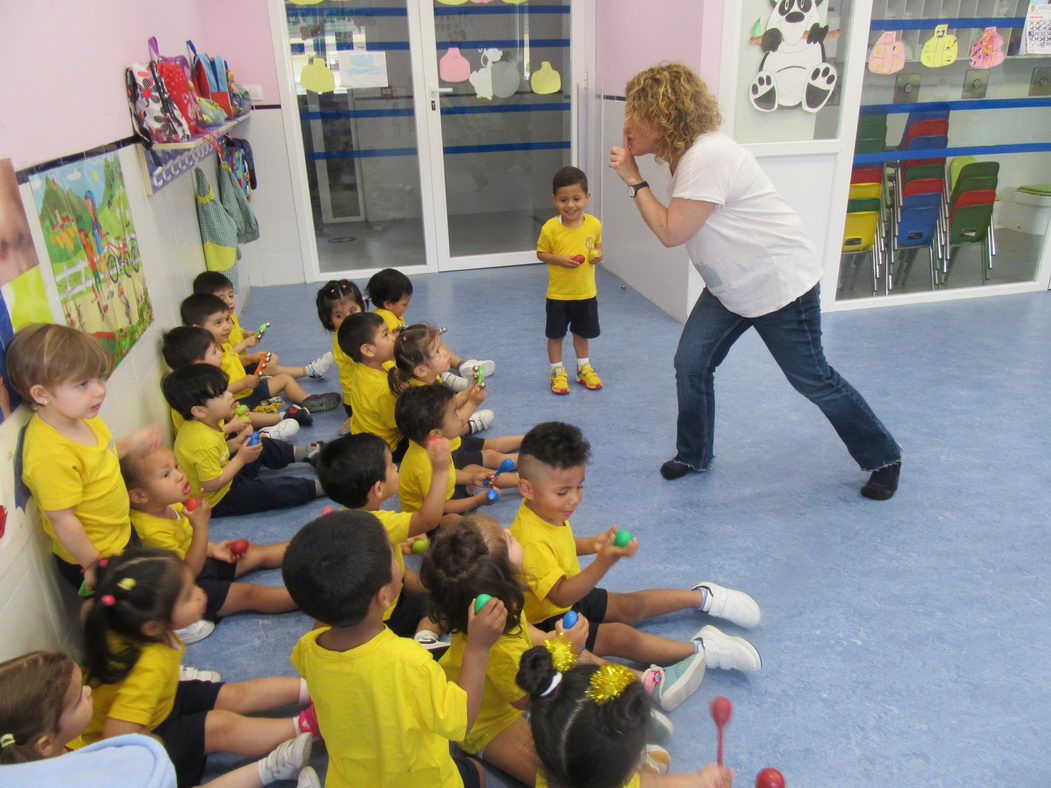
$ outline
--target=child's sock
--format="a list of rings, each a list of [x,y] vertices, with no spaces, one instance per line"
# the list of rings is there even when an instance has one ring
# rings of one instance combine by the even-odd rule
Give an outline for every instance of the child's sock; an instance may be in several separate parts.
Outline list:
[[[299,462],[306,460],[308,452],[308,447],[300,445],[293,445],[293,455],[294,461]]]
[[[564,365],[562,361],[558,361],[560,362],[555,362],[550,364],[552,372],[553,372],[558,369],[563,367]]]
[[[589,357],[577,358],[577,369],[580,370],[585,366],[589,364]]]
[[[315,495],[317,498],[324,497],[324,491],[321,484],[319,480],[315,479],[314,481],[315,485]]]
[[[706,587],[702,586],[698,589],[701,594],[701,602],[697,608],[703,612],[708,612],[711,605],[711,595],[709,591]]]
[[[300,683],[298,699],[298,704],[305,704],[310,701],[310,697],[305,679],[300,678]]]

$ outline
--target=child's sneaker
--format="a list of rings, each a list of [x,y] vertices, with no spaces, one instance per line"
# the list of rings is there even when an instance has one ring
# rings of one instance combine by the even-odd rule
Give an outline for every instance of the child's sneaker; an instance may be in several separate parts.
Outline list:
[[[215,623],[206,619],[201,619],[194,623],[175,632],[185,644],[190,644],[202,640],[212,634],[215,628]]]
[[[290,780],[298,777],[302,769],[309,764],[313,742],[313,736],[309,733],[303,733],[280,744],[258,763],[260,781],[265,785],[281,780]]]
[[[258,432],[273,439],[287,441],[300,430],[300,424],[295,418],[285,418],[276,425],[262,429]]]
[[[324,441],[318,441],[310,444],[307,450],[303,460],[316,469],[318,459],[322,450],[327,443]]]
[[[569,393],[568,378],[565,367],[560,365],[552,370],[550,381],[550,387],[553,394],[560,395],[565,395]]]
[[[439,377],[441,383],[455,392],[459,393],[467,389],[470,383],[470,381],[462,377],[455,375],[448,371],[442,373]]]
[[[308,706],[299,713],[294,719],[296,730],[301,734],[310,734],[317,737],[321,737],[321,733],[319,728],[316,711],[314,704],[311,702]]]
[[[724,619],[745,628],[751,628],[759,625],[761,618],[761,610],[756,601],[746,593],[717,585],[709,581],[705,581],[694,586],[691,590],[695,591],[703,588],[707,590],[709,603],[708,610],[702,610],[712,616]]]
[[[194,667],[185,665],[180,665],[180,681],[190,681],[194,680],[199,681],[213,682],[213,683],[221,681],[221,677],[219,673],[215,671],[198,669]]]
[[[306,766],[301,771],[298,777],[297,788],[322,788],[322,783],[316,771],[311,766]]]
[[[300,403],[301,406],[307,408],[311,413],[328,411],[334,409],[342,404],[342,394],[335,392],[328,392],[321,394],[316,394],[310,395]]]
[[[762,666],[761,656],[756,648],[744,638],[725,634],[711,624],[699,630],[692,639],[701,643],[703,654],[708,665],[713,668],[734,669],[744,671],[759,671]]]
[[[662,775],[667,773],[670,767],[671,758],[669,752],[664,748],[659,745],[653,744],[646,744],[644,750],[643,756],[640,761],[639,765],[640,769]]]
[[[312,415],[308,409],[299,405],[292,404],[287,408],[283,415],[284,419],[294,419],[300,426],[307,427],[313,424]]]
[[[577,370],[577,375],[576,379],[578,383],[585,386],[588,390],[599,390],[603,388],[603,384],[601,379],[590,364],[586,364]]]
[[[441,641],[436,633],[428,630],[421,630],[416,632],[413,639],[431,653],[434,659],[439,659],[449,647],[450,643]]]
[[[643,674],[643,687],[651,688],[653,700],[665,711],[671,711],[679,705],[697,689],[703,679],[705,671],[705,653],[700,651],[667,667],[652,666]]]
[[[470,379],[474,378],[475,374],[475,366],[479,367],[485,377],[489,377],[495,373],[495,362],[491,360],[483,360],[469,359],[461,362],[458,371],[463,378]]]
[[[334,358],[332,352],[326,352],[325,354],[304,366],[308,376],[312,378],[321,378],[331,367],[334,362]]]
[[[495,412],[490,409],[481,409],[474,412],[468,421],[471,435],[489,428],[495,419]]]
[[[337,430],[338,435],[341,436],[349,435],[351,432],[351,418],[347,417],[339,426]]]
[[[674,731],[674,726],[671,720],[654,706],[651,710],[651,721],[650,732],[653,737],[662,740],[670,738]]]

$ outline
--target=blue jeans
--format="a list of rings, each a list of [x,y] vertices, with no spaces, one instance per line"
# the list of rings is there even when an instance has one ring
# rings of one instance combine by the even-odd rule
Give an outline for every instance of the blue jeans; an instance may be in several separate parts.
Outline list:
[[[900,461],[902,452],[899,446],[859,393],[827,363],[822,349],[819,289],[815,287],[779,310],[754,318],[746,318],[729,311],[707,288],[702,292],[684,327],[674,358],[678,401],[677,448],[676,460],[698,471],[708,470],[714,458],[714,372],[736,340],[751,326],[755,328],[792,386],[819,407],[837,432],[851,455],[863,470],[872,471]]]

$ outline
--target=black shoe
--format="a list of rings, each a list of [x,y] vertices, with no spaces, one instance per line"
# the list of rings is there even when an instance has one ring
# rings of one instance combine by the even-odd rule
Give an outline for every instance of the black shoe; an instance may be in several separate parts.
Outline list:
[[[284,412],[283,417],[295,420],[300,426],[305,427],[311,426],[313,423],[312,415],[308,409],[304,407],[296,405],[292,405]]]
[[[327,392],[320,394],[313,394],[306,397],[300,405],[307,408],[312,412],[322,412],[334,409],[339,406],[342,402],[343,397],[342,393],[332,392]]]
[[[662,464],[660,468],[661,475],[667,480],[674,480],[679,478],[695,470],[692,467],[686,464],[680,462],[674,459],[672,459]]]
[[[901,466],[901,460],[895,463],[872,472],[868,481],[860,490],[862,496],[876,500],[888,500],[895,494],[898,484]]]

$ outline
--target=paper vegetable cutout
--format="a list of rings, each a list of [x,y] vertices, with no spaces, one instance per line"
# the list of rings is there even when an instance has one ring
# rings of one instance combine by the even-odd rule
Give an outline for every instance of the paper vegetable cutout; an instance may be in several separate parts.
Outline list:
[[[492,49],[479,50],[481,54],[481,66],[479,70],[472,72],[469,76],[469,81],[474,88],[477,98],[491,100],[494,96],[494,67],[501,60],[503,53],[501,49],[490,48]],[[502,75],[500,79],[502,87],[506,87],[507,78]],[[502,92],[501,95],[510,95]],[[515,85],[517,88],[517,76]]]
[[[948,33],[948,24],[936,25],[933,37],[925,42],[921,51],[921,63],[930,68],[937,68],[950,65],[956,61],[958,53],[958,40],[956,36]]]
[[[896,31],[887,31],[882,33],[871,51],[868,62],[869,72],[880,74],[892,74],[904,69],[906,59],[904,42],[896,39]]]
[[[305,90],[317,93],[325,93],[335,91],[335,75],[328,67],[324,57],[311,57],[307,65],[302,68],[300,75],[300,83]]]
[[[439,60],[439,75],[442,80],[448,82],[462,82],[469,79],[471,71],[470,63],[462,54],[458,47],[449,47],[447,51]]]
[[[779,108],[800,106],[807,112],[818,112],[829,99],[838,81],[838,72],[826,58],[823,43],[830,30],[825,22],[829,0],[776,0],[760,44],[764,54],[757,73],[749,88],[749,100],[754,108],[763,112],[772,112]]]
[[[561,88],[561,78],[559,72],[555,71],[549,61],[543,61],[540,69],[532,74],[530,78],[530,86],[534,93],[539,94],[552,94],[558,92]]]
[[[1004,39],[997,31],[996,27],[986,27],[981,35],[972,45],[970,51],[970,65],[976,69],[990,69],[1000,65],[1005,61],[1005,54],[1003,50]]]
[[[505,98],[512,96],[517,92],[521,82],[520,72],[515,61],[500,60],[492,63],[492,78],[493,92],[496,97]]]

